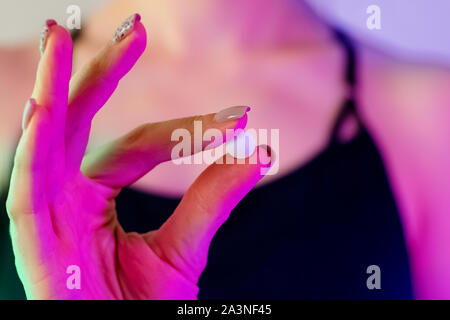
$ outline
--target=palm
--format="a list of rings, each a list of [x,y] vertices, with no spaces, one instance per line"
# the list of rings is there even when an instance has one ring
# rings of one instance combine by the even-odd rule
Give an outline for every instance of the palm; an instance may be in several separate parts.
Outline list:
[[[164,260],[160,255],[169,256],[163,252],[164,248],[151,241],[157,230],[145,234],[125,233],[117,221],[114,198],[119,191],[90,180],[80,174],[77,178],[67,182],[59,194],[49,206],[56,238],[55,253],[51,258],[45,254],[41,260],[45,262],[38,268],[30,269],[28,273],[35,273],[32,277],[40,280],[32,285],[44,285],[52,288],[53,295],[63,299],[73,298],[84,299],[156,299],[179,298],[195,298],[196,290],[195,282],[187,279],[183,270],[177,270],[172,261]],[[63,273],[60,271],[75,265],[80,269],[79,278],[74,278],[72,273]],[[79,281],[79,287],[74,285]]]

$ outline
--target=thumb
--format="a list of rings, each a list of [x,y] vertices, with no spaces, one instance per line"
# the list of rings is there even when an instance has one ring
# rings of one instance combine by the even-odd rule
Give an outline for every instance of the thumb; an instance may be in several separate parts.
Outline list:
[[[207,168],[197,179],[186,193],[174,213],[157,232],[152,234],[149,240],[151,246],[160,254],[161,258],[170,263],[192,281],[197,282],[200,275],[206,265],[208,250],[212,239],[219,228],[228,218],[233,209],[264,175],[274,162],[275,156],[269,146],[259,146],[253,154],[242,163],[228,154]]]

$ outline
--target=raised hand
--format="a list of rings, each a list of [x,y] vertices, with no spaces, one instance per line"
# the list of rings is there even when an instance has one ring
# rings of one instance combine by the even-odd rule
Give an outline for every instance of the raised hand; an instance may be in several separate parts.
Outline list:
[[[189,189],[173,214],[160,229],[143,234],[125,233],[117,221],[114,200],[122,188],[136,181],[159,163],[170,160],[175,142],[171,141],[171,134],[175,129],[184,128],[192,133],[194,120],[202,121],[204,129],[217,128],[227,139],[226,129],[244,129],[247,118],[247,107],[235,107],[224,112],[143,125],[128,134],[85,156],[92,118],[115,90],[119,81],[132,67],[145,49],[146,33],[138,15],[133,15],[91,62],[71,78],[72,44],[68,32],[53,21],[48,21],[34,89],[24,113],[23,132],[16,153],[7,204],[7,209],[11,223],[11,234],[18,272],[28,298],[35,299],[195,299],[198,291],[197,282],[206,264],[209,245],[215,233],[236,205],[262,177],[261,169],[269,167],[274,162],[269,148],[260,145],[244,164],[239,164],[229,155],[222,156],[222,164],[214,163],[201,174]],[[80,268],[81,289],[70,289],[67,285],[67,268],[74,265]]]

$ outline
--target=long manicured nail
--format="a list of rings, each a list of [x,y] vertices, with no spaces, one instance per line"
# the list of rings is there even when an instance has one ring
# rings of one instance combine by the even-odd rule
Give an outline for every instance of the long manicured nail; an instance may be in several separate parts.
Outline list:
[[[234,119],[238,119],[243,117],[247,112],[251,110],[251,108],[247,106],[235,106],[223,110],[215,114],[214,119],[215,121],[219,123]]]
[[[141,19],[140,15],[136,13],[127,18],[121,25],[117,28],[113,37],[113,42],[119,42],[131,33],[134,27],[135,23],[141,20]]]
[[[49,32],[49,28],[52,26],[57,24],[57,22],[56,21],[52,19],[48,19],[47,21],[46,19],[45,25],[41,33],[40,42],[40,50],[41,56],[44,52],[45,48]]]
[[[22,124],[22,128],[24,131],[27,127],[36,109],[36,103],[35,99],[31,98],[27,101],[27,102],[25,106],[23,115]]]

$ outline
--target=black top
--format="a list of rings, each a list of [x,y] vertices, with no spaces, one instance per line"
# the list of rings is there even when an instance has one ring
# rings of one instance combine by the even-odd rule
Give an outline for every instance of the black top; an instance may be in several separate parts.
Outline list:
[[[256,299],[260,298],[289,299],[412,299],[410,273],[404,239],[398,213],[380,156],[372,140],[362,124],[358,135],[350,142],[342,144],[336,139],[336,133],[344,117],[351,112],[357,116],[354,101],[350,99],[345,102],[332,134],[329,146],[309,163],[280,179],[251,191],[238,205],[212,241],[207,267],[200,280],[199,299]],[[178,204],[179,200],[152,195],[125,188],[116,200],[119,220],[126,231],[146,232],[161,226]],[[7,218],[5,212],[1,217],[2,256],[0,270],[0,297],[21,298],[23,294],[16,275],[12,271],[12,255],[7,234]],[[355,82],[355,54],[350,42],[338,31],[336,35],[346,49],[348,55],[347,82],[352,86]],[[381,290],[369,290],[365,284],[369,275],[365,272],[369,265],[378,265],[381,270]]]

